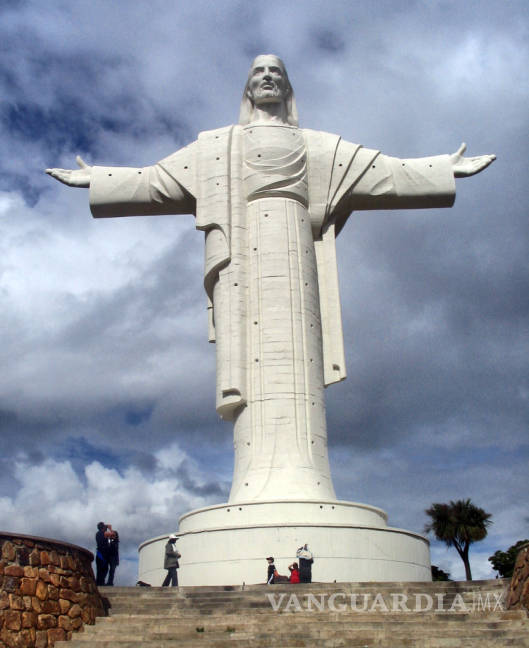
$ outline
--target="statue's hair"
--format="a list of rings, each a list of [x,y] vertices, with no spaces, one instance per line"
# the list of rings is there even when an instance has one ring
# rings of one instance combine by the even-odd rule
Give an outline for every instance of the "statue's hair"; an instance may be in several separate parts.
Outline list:
[[[264,57],[275,59],[276,64],[281,68],[286,85],[286,92],[285,105],[287,114],[286,117],[288,123],[294,126],[298,126],[298,116],[294,93],[287,74],[286,68],[282,60],[275,55],[269,54],[256,56],[250,68],[247,82],[245,86],[241,103],[239,120],[239,124],[246,125],[250,123],[254,109],[254,104],[250,96],[249,84],[252,76],[252,72],[258,63],[258,60]]]

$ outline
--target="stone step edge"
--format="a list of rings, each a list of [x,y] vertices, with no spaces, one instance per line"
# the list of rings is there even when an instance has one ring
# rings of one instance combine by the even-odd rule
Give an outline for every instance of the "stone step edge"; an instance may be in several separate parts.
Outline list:
[[[249,628],[234,628],[228,624],[220,627],[210,628],[196,624],[188,628],[175,627],[170,629],[165,628],[151,629],[145,628],[140,632],[128,630],[119,632],[119,629],[102,633],[82,633],[78,636],[88,641],[100,639],[125,638],[129,636],[135,639],[159,638],[166,636],[194,636],[199,633],[209,637],[220,635],[224,636],[228,634],[239,637],[243,635],[264,636],[288,635],[292,637],[298,637],[312,638],[320,636],[355,636],[361,633],[370,632],[376,634],[389,632],[393,636],[403,635],[410,637],[418,636],[422,637],[433,636],[456,636],[461,637],[464,629],[464,637],[495,634],[509,636],[519,635],[529,637],[527,626],[519,625],[478,625],[462,628],[456,625],[437,627],[431,624],[425,624],[413,627],[403,624],[398,627],[391,625],[363,623],[357,626],[339,627],[332,626],[328,627],[321,625],[297,631],[274,628],[264,629],[260,627]]]
[[[142,623],[172,620],[179,621],[186,619],[195,618],[205,620],[232,617],[240,620],[258,618],[260,623],[265,616],[272,619],[292,616],[301,618],[328,619],[334,622],[341,619],[345,620],[367,618],[399,619],[403,618],[414,619],[433,619],[438,618],[444,622],[448,619],[455,618],[482,618],[493,619],[497,617],[507,620],[529,620],[529,614],[523,609],[509,610],[500,609],[496,610],[453,611],[447,610],[440,611],[434,610],[387,611],[379,610],[370,611],[366,610],[355,611],[347,609],[342,611],[336,610],[322,611],[305,609],[301,611],[289,610],[281,610],[275,611],[271,608],[266,608],[266,614],[262,608],[258,608],[258,613],[252,612],[244,615],[237,611],[228,616],[223,610],[218,614],[200,614],[190,610],[184,615],[151,614],[117,613],[104,617],[98,617],[98,622],[116,623],[129,622],[135,620]]]
[[[486,585],[490,587],[495,586],[499,588],[510,584],[510,578],[503,579],[490,579],[466,581],[365,581],[322,582],[302,583],[294,585],[298,588],[313,587],[329,588],[351,586],[358,588],[369,587],[380,588],[387,587],[403,589],[407,587],[448,588],[457,588],[466,587],[472,589],[480,588]],[[209,586],[189,586],[169,587],[153,586],[149,587],[127,586],[99,586],[99,591],[103,593],[122,591],[129,592],[143,592],[154,591],[170,593],[175,590],[186,592],[196,592],[201,591],[214,592],[248,591],[283,587],[279,583],[271,586],[264,583],[252,584],[241,584]],[[293,587],[292,584],[286,587]]]
[[[449,645],[443,637],[429,638],[426,644],[420,638],[416,641],[385,636],[375,636],[370,634],[346,639],[342,646],[365,646],[373,646],[391,648],[432,648],[436,646],[447,648],[463,647],[468,648],[483,648],[487,647],[498,648],[502,646],[516,646],[520,648],[524,646],[529,646],[529,640],[526,636],[510,637],[478,638],[462,638],[456,643],[453,638],[449,638]],[[221,646],[244,645],[248,646],[248,638],[244,637],[239,638],[227,637],[204,642],[204,637],[198,637],[190,640],[185,639],[165,640],[142,640],[141,645],[137,641],[123,640],[110,640],[92,643],[100,648],[118,646],[135,648],[149,646],[160,648],[178,646],[178,648],[193,647],[198,645]],[[284,635],[265,639],[254,638],[251,643],[252,648],[276,646],[283,648],[288,648],[290,643],[289,637]],[[86,642],[76,639],[69,642],[56,642],[55,646],[64,646],[64,648],[86,648]],[[308,642],[293,639],[292,646],[301,646],[314,647],[313,641]],[[325,646],[327,641],[336,641],[335,639],[323,640],[317,646]]]

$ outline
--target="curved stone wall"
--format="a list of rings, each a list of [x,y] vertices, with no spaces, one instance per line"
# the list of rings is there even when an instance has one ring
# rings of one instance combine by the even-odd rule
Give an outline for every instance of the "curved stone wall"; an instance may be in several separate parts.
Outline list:
[[[529,544],[522,546],[517,555],[515,566],[510,586],[507,602],[507,609],[525,609],[529,611]]]
[[[57,641],[71,638],[73,632],[81,630],[85,624],[94,624],[96,616],[105,615],[103,601],[97,589],[91,565],[94,556],[87,549],[50,539],[0,532],[0,648],[52,648]]]

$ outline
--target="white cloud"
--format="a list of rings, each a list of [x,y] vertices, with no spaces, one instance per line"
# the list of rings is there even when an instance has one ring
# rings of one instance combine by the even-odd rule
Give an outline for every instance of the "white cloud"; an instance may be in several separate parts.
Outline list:
[[[72,542],[93,551],[96,524],[101,520],[111,524],[120,534],[123,568],[117,572],[117,585],[133,584],[137,578],[137,547],[144,540],[162,533],[176,530],[178,517],[190,508],[198,508],[211,503],[208,497],[200,496],[189,490],[177,474],[178,467],[185,463],[189,476],[199,484],[205,484],[212,475],[205,476],[190,458],[175,442],[154,455],[158,461],[155,471],[148,477],[131,466],[121,471],[105,467],[97,461],[89,462],[80,475],[76,473],[70,461],[47,459],[39,465],[31,465],[23,461],[16,461],[15,476],[18,484],[15,496],[0,498],[0,526],[23,533],[45,536]]]

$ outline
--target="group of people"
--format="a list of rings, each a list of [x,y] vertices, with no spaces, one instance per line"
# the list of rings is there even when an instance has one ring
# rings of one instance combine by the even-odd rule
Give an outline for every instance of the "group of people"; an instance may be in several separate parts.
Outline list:
[[[95,536],[96,544],[96,584],[99,586],[114,586],[114,576],[116,568],[119,564],[119,535],[117,531],[112,529],[112,525],[100,521],[97,526],[98,531]]]
[[[274,557],[271,556],[267,558],[268,565],[267,574],[267,584],[275,584],[283,582],[288,582],[292,584],[303,583],[312,583],[312,565],[314,561],[313,554],[309,549],[307,543],[301,547],[297,549],[296,554],[297,561],[288,566],[290,572],[290,576],[284,576],[279,574],[274,563]]]
[[[97,546],[96,555],[96,585],[101,586],[113,586],[115,570],[119,563],[119,533],[113,529],[111,524],[99,522],[97,526],[98,530],[95,537]],[[313,555],[306,544],[297,549],[296,556],[297,561],[288,566],[291,576],[283,576],[278,573],[274,563],[274,557],[268,557],[267,584],[274,584],[284,582],[288,582],[292,584],[312,582],[312,565],[314,561]],[[164,568],[168,572],[162,584],[163,588],[170,585],[173,587],[178,586],[178,577],[177,572],[181,555],[175,546],[179,537],[171,533],[165,546],[164,553]]]
[[[297,549],[296,554],[297,561],[288,566],[290,572],[290,576],[283,576],[278,573],[274,563],[274,557],[268,557],[267,584],[273,584],[283,582],[288,582],[292,584],[312,582],[312,565],[314,561],[313,554],[309,549],[307,543]],[[178,586],[178,579],[177,570],[179,567],[180,552],[176,549],[176,543],[179,537],[173,533],[169,537],[164,550],[164,569],[168,572],[162,584],[163,588],[170,585],[173,587]]]

